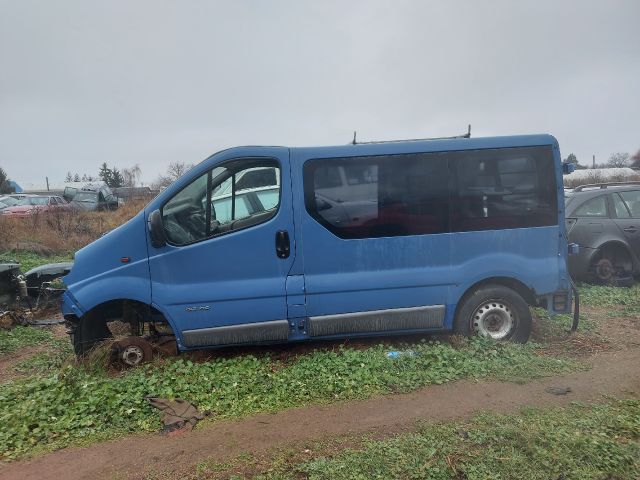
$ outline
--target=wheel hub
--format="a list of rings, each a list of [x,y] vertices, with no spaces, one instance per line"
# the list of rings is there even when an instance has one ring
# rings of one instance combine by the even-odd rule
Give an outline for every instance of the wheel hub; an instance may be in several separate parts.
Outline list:
[[[472,317],[473,330],[478,334],[500,340],[505,338],[511,334],[516,324],[514,316],[510,308],[502,302],[495,302],[491,301],[484,303],[477,308]]]
[[[141,363],[144,357],[144,353],[141,347],[135,345],[131,345],[124,348],[121,353],[121,359],[123,363],[129,366],[136,366]]]
[[[603,281],[608,281],[613,277],[614,273],[614,267],[612,263],[609,259],[603,258],[598,261],[595,266],[595,271],[598,278]]]

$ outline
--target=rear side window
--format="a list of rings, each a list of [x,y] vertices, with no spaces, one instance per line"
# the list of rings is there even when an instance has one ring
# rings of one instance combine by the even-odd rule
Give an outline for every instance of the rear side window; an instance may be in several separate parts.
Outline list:
[[[607,214],[606,197],[602,195],[586,201],[580,206],[576,209],[574,215],[584,217],[606,217],[609,215]]]
[[[631,191],[623,192],[619,193],[626,204],[633,218],[640,218],[640,190],[635,191]]]
[[[617,218],[629,218],[630,214],[625,203],[622,199],[619,194],[615,193],[612,196],[614,206]]]
[[[305,205],[309,215],[340,238],[367,238],[555,225],[557,224],[557,194],[553,156],[550,146],[530,148],[482,150],[476,151],[408,154],[402,155],[317,159],[306,162],[304,168]]]
[[[455,182],[452,198],[452,231],[471,231],[546,226],[557,224],[557,195],[553,154],[549,147],[479,150],[452,154],[451,169]]]

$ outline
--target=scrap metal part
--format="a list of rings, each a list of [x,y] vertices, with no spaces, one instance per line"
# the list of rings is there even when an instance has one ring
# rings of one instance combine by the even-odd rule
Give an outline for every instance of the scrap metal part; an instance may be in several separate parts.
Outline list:
[[[24,274],[28,289],[39,289],[44,282],[50,282],[68,274],[73,266],[73,262],[65,262],[61,263],[56,263],[48,264],[33,268]]]
[[[73,264],[69,262],[48,264],[30,270],[22,276],[20,269],[20,264],[16,262],[0,263],[0,326],[7,328],[17,324],[28,325],[50,325],[63,322],[63,320],[33,320],[33,310],[47,304],[49,300],[60,295],[64,290],[63,285],[54,286],[53,282],[63,276],[68,274]],[[35,298],[35,304],[31,301]]]
[[[7,263],[0,263],[0,309],[4,310],[12,308],[16,301],[16,298],[18,294],[18,281],[20,273],[20,264],[13,262]]]

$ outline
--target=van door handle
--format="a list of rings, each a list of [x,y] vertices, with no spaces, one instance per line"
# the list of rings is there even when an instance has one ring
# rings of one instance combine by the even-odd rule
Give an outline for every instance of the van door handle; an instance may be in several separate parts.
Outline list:
[[[276,232],[276,237],[275,241],[276,247],[276,253],[279,258],[284,259],[288,258],[290,254],[290,241],[288,232],[284,230]]]
[[[625,230],[623,231],[630,233],[634,233],[638,231],[639,230],[635,227],[633,226],[622,229]]]

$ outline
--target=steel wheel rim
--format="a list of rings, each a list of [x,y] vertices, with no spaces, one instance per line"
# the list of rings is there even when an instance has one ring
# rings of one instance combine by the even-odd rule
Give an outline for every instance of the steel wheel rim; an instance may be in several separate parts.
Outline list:
[[[498,340],[504,339],[510,336],[515,328],[516,324],[516,318],[510,306],[502,301],[488,301],[482,303],[473,314],[471,318],[471,322],[474,332],[482,336],[486,336]]]
[[[135,345],[131,345],[124,348],[121,354],[121,358],[123,362],[127,365],[131,366],[135,366],[141,363],[144,357],[144,353],[141,347]]]

